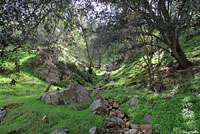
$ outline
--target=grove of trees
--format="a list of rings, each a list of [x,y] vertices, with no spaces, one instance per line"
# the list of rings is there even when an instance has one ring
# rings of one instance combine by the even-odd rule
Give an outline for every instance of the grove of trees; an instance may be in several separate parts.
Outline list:
[[[180,0],[176,1],[170,0],[91,0],[77,0],[73,1],[67,0],[49,0],[45,1],[41,0],[2,0],[0,3],[0,52],[1,62],[11,54],[24,49],[25,46],[31,50],[43,47],[68,47],[72,50],[72,46],[74,47],[73,52],[79,60],[87,62],[88,71],[91,73],[94,66],[101,66],[101,61],[102,57],[111,50],[113,53],[115,49],[121,50],[127,47],[126,44],[131,44],[131,48],[137,47],[138,41],[143,46],[153,46],[166,51],[170,52],[177,62],[180,68],[190,68],[193,64],[189,61],[182,48],[179,42],[180,36],[185,35],[187,40],[186,41],[200,35],[199,29],[200,25],[200,0]],[[84,57],[80,55],[84,53]]]

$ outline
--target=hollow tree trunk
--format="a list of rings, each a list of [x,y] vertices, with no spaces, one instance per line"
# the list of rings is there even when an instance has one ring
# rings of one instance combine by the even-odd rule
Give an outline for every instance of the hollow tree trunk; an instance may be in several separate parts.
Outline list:
[[[187,58],[180,45],[178,39],[174,39],[171,45],[172,55],[176,60],[178,63],[180,67],[180,68],[185,69],[189,68],[193,65],[192,64]]]

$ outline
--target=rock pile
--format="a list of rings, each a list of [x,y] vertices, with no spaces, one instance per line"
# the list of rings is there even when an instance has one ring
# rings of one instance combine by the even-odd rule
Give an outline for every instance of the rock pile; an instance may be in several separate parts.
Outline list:
[[[89,109],[91,109],[95,110],[93,114],[97,114],[104,113],[105,117],[104,126],[105,124],[105,129],[100,131],[100,130],[95,127],[91,128],[90,130],[90,134],[97,134],[101,132],[105,133],[118,134],[159,134],[159,130],[153,131],[151,125],[149,124],[141,124],[143,125],[135,124],[131,124],[130,119],[126,114],[120,110],[119,105],[127,101],[127,99],[124,99],[124,101],[121,101],[120,104],[116,103],[113,99],[98,99],[100,100],[96,100],[90,105]],[[145,116],[144,120],[150,122],[152,118],[152,116],[148,114],[145,114]]]

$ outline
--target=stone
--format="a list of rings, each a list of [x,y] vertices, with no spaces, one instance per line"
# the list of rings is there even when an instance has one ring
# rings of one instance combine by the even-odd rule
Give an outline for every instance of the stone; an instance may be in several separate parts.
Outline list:
[[[33,91],[29,90],[26,90],[27,93],[33,94]]]
[[[144,125],[140,125],[139,127],[142,131],[145,130],[146,130],[146,131],[151,129],[151,125],[147,124],[142,124]]]
[[[130,124],[131,126],[130,122],[126,122],[126,127],[129,128],[130,128]]]
[[[114,101],[113,108],[117,108],[115,109],[119,108],[119,104],[115,102]]]
[[[73,110],[78,111],[83,111],[83,109],[81,107],[73,105],[72,108]]]
[[[50,134],[68,134],[69,130],[68,132],[68,129],[60,129],[56,130]]]
[[[6,94],[5,99],[8,99],[10,97],[7,95]]]
[[[111,111],[110,110],[110,114],[108,115],[112,116],[116,116],[116,113]]]
[[[160,132],[157,128],[154,132],[154,134],[160,134]]]
[[[128,128],[124,128],[125,131],[128,131],[130,129]]]
[[[138,134],[138,130],[136,129],[130,129],[130,130],[124,133],[125,134]]]
[[[45,102],[46,104],[61,105],[76,104],[74,103],[83,104],[87,104],[90,99],[90,96],[88,91],[87,88],[86,88],[82,86],[77,83],[75,83],[71,84],[68,88],[62,90],[49,93],[39,96],[38,99]]]
[[[120,118],[116,118],[118,125],[122,126],[123,125],[125,124],[124,120],[123,120]]]
[[[122,114],[117,114],[117,117],[121,118],[125,118],[123,117],[125,116],[124,113],[120,113]]]
[[[114,88],[114,84],[113,84],[109,87],[110,89]]]
[[[100,115],[100,112],[98,111],[94,111],[93,114],[96,115]]]
[[[112,110],[112,106],[109,106],[108,109],[111,110]]]
[[[116,113],[119,114],[123,114],[121,111],[117,110],[116,109]]]
[[[153,133],[152,129],[151,129],[147,131],[145,130],[144,129],[144,134],[152,134]]]
[[[146,121],[150,124],[152,120],[152,115],[148,114],[145,114],[144,120]]]
[[[112,99],[108,99],[109,103],[114,103],[114,100]]]
[[[126,102],[127,100],[127,98],[125,96],[122,100],[121,102],[120,100],[120,104],[122,104]]]
[[[127,117],[124,117],[123,119],[126,123],[129,119]]]
[[[108,118],[110,117],[106,118],[106,122],[113,122],[115,124],[119,126],[124,126],[125,125],[125,121],[120,118],[116,117]]]
[[[51,83],[57,85],[60,83],[60,78],[59,73],[56,68],[57,67],[51,67],[53,66],[46,68],[48,67],[39,66],[41,67],[38,67],[34,74],[41,79],[49,83]]]
[[[7,113],[5,109],[1,109],[0,112],[0,121],[5,117]]]
[[[120,66],[119,64],[110,63],[109,65],[105,65],[107,66],[105,67],[107,72],[109,72],[117,70],[121,67]]]
[[[117,126],[116,122],[107,122],[106,120],[105,125],[105,127],[108,128],[116,127]]]
[[[55,84],[56,85],[60,83],[60,76],[61,72],[57,71],[59,70],[57,66],[58,62],[59,64],[59,60],[58,58],[62,52],[56,48],[48,48],[46,49],[42,49],[38,55],[36,56],[36,60],[35,62],[36,68],[34,72],[35,75],[41,79],[49,83]],[[61,67],[64,68],[64,67],[65,66]]]
[[[122,121],[122,119],[117,117],[114,117],[110,119],[115,122],[120,126],[124,125],[125,123],[123,119]]]
[[[130,124],[130,127],[133,129],[138,129],[139,127],[139,125],[137,124]]]
[[[100,111],[105,113],[109,113],[107,112],[109,111],[107,107],[100,98],[99,100],[97,100],[93,101],[93,102],[89,107],[89,109],[94,110]]]
[[[137,98],[133,98],[128,102],[132,105],[133,105],[137,106],[139,104],[139,100]]]
[[[96,134],[97,129],[98,128],[94,127],[89,130],[89,134]]]

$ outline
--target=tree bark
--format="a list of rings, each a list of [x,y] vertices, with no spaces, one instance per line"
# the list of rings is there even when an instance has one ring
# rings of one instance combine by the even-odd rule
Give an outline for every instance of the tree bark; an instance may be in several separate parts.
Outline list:
[[[179,68],[182,69],[186,69],[191,67],[193,65],[187,58],[179,42],[179,37],[175,30],[173,28],[169,28],[169,30],[164,33],[162,33],[163,39],[164,37],[166,41],[166,45],[171,49],[171,55],[175,58],[179,65],[178,69]],[[165,34],[166,33],[168,34]]]
[[[180,68],[182,69],[186,69],[191,67],[192,65],[192,64],[187,58],[180,45],[178,39],[174,39],[172,42],[171,47],[172,52],[172,56],[175,58],[178,63]]]
[[[89,63],[88,72],[91,74],[93,74],[93,68],[92,70],[93,65],[94,65],[91,57],[89,48],[88,43],[87,37],[85,32],[86,32],[84,28],[83,29],[82,27],[84,40],[86,44],[86,49],[88,57]]]
[[[98,67],[101,68],[102,56],[102,54],[99,54],[99,56]]]
[[[52,84],[51,82],[50,82],[47,87],[45,91],[47,93],[49,90]]]

